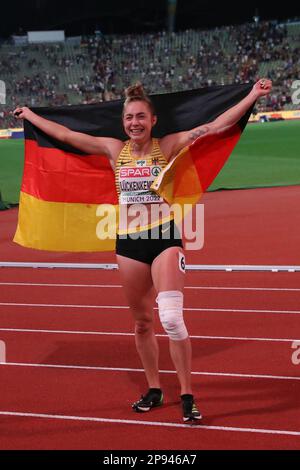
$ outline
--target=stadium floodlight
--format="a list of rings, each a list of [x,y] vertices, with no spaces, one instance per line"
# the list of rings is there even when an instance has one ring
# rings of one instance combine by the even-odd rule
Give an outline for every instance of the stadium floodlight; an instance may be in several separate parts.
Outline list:
[[[170,32],[174,32],[175,30],[176,9],[177,7],[177,0],[167,0],[168,4],[168,31]]]
[[[257,7],[255,10],[255,15],[254,13],[253,19],[256,24],[258,24],[260,20],[259,11]]]
[[[5,82],[1,80],[0,81],[0,104],[1,104],[5,105],[6,103],[6,89]]]

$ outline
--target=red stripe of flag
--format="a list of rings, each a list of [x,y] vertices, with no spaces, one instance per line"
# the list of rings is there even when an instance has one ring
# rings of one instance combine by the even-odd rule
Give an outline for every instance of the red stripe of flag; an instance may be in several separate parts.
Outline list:
[[[34,140],[25,140],[25,151],[26,155],[23,179],[21,190],[41,200],[55,202],[62,202],[96,204],[117,204],[118,200],[115,188],[114,174],[107,157],[99,155],[92,155],[80,156],[54,148],[40,147]]]
[[[232,152],[240,137],[242,131],[238,124],[232,127],[232,128],[217,135],[209,135],[206,137],[197,139],[194,144],[190,146],[189,150],[196,168],[203,191],[206,191],[207,189],[216,177],[222,168]]]

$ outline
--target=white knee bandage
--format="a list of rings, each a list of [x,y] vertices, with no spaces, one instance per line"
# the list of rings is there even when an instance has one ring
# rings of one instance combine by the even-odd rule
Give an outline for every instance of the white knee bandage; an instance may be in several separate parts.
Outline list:
[[[156,301],[158,305],[160,320],[164,329],[168,335],[170,339],[175,340],[183,340],[188,337],[188,333],[184,322],[183,315],[183,294],[179,291],[165,291],[159,293]]]

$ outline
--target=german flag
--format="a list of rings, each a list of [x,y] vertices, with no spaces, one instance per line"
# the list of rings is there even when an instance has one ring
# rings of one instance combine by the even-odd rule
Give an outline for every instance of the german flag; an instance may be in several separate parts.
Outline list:
[[[179,153],[163,170],[156,179],[151,187],[152,190],[164,198],[169,205],[176,204],[182,206],[186,204],[193,205],[199,201],[202,195],[210,185],[224,165],[226,161],[232,152],[240,137],[242,131],[241,122],[229,128],[221,130],[216,133],[208,133],[194,141],[191,145],[184,148]],[[182,214],[187,214],[182,209]]]
[[[107,157],[99,155],[88,155],[49,137],[30,123],[25,120],[25,158],[23,179],[21,188],[18,225],[14,241],[23,246],[38,249],[54,251],[113,251],[115,246],[115,238],[118,215],[118,201],[115,187],[114,174]],[[169,165],[163,170],[153,185],[152,189],[163,196],[168,203],[196,203],[220,171],[239,139],[251,113],[252,107],[235,126],[223,132],[198,138],[192,145],[183,149]],[[158,116],[158,121],[153,133],[154,137],[160,138],[169,134],[191,129],[197,126],[210,122],[243,99],[250,91],[253,84],[217,86],[182,92],[151,96]],[[121,121],[123,101],[118,100],[99,104],[49,108],[31,108],[38,114],[76,131],[96,136],[111,137],[126,140]]]

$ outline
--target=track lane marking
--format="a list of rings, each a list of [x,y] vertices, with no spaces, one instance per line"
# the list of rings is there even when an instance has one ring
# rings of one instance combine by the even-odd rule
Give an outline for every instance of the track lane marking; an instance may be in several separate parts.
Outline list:
[[[104,284],[74,284],[52,283],[38,283],[16,282],[0,282],[0,286],[10,286],[47,287],[68,287],[72,288],[76,287],[81,288],[121,288],[124,286],[115,284],[110,285]],[[229,287],[217,286],[185,286],[184,288],[188,290],[219,290],[256,291],[275,291],[300,292],[300,288],[280,288],[250,287],[243,287],[233,286]]]
[[[39,413],[20,412],[4,411],[0,411],[0,416],[8,416],[26,418],[35,418],[57,420],[65,420],[101,423],[135,425],[152,426],[178,428],[185,428],[193,430],[192,432],[204,430],[210,430],[232,432],[240,432],[279,435],[300,436],[300,431],[293,431],[277,429],[248,428],[240,427],[204,425],[200,424],[196,425],[183,424],[172,422],[149,421],[122,419],[113,419],[97,417],[74,416],[70,415],[63,415]]]
[[[44,308],[44,307],[67,308],[75,308],[98,309],[129,309],[129,306],[120,306],[98,305],[72,304],[53,304],[31,303],[23,303],[5,302],[1,302],[0,306],[28,307],[39,307]],[[257,309],[243,309],[221,308],[200,308],[186,307],[182,310],[187,311],[192,311],[215,312],[225,312],[248,313],[263,313],[286,314],[299,314],[300,311],[296,310],[269,310],[265,309],[261,310]],[[158,310],[156,306],[153,310]]]
[[[127,372],[140,372],[144,373],[144,369],[128,368],[112,367],[90,366],[65,365],[61,364],[41,364],[23,363],[7,362],[5,363],[0,363],[0,367],[21,367],[65,369],[100,371]],[[224,373],[222,372],[204,372],[192,371],[192,375],[211,376],[224,377],[265,379],[272,380],[283,380],[300,381],[300,376],[278,376],[255,374]],[[160,370],[159,373],[166,374],[177,374],[177,371],[167,370]]]
[[[134,333],[119,332],[87,331],[56,330],[38,329],[9,328],[0,328],[0,331],[7,332],[41,333],[50,334],[62,334],[79,335],[120,336],[135,336]],[[192,335],[188,335],[192,339],[205,339],[214,340],[251,341],[274,342],[291,342],[300,341],[300,339],[276,338],[261,338],[245,337],[223,336]],[[168,338],[167,334],[156,334],[157,337],[161,337]]]

